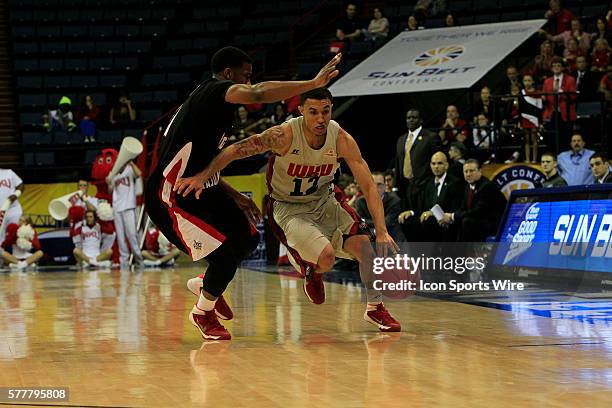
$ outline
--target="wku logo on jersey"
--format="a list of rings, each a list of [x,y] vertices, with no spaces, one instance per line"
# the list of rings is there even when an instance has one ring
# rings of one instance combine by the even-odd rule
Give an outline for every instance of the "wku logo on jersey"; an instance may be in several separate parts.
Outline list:
[[[120,178],[115,181],[115,187],[117,187],[121,185],[125,185],[125,186],[129,187],[131,183],[130,178],[131,177],[126,176],[121,178]]]
[[[11,180],[9,179],[4,179],[0,180],[0,188],[5,187],[10,189],[11,187]]]
[[[296,163],[290,163],[287,172],[288,175],[292,177],[305,178],[316,176],[320,177],[327,176],[331,174],[333,169],[333,164],[325,164],[316,166],[295,164]]]
[[[99,236],[97,231],[93,230],[94,231],[86,231],[82,232],[82,239],[84,240],[89,238],[98,239],[99,239]]]

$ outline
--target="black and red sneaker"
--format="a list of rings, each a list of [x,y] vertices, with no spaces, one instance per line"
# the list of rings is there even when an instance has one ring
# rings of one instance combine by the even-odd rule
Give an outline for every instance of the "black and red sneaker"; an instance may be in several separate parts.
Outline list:
[[[220,319],[225,320],[233,320],[233,313],[230,307],[222,295],[216,300],[215,306],[215,312]],[[188,290],[192,292],[195,296],[199,297],[201,291],[202,285],[202,280],[205,274],[202,274],[197,277],[188,280],[187,285]]]
[[[311,266],[307,266],[305,272],[304,287],[304,291],[306,295],[311,302],[315,304],[320,304],[324,303],[325,299],[325,290],[322,275],[321,273],[316,273]]]
[[[215,312],[213,310],[209,311],[204,311],[194,306],[190,313],[189,320],[200,332],[203,338],[207,340],[231,340],[231,335],[220,323]]]
[[[388,310],[384,306],[382,302],[377,304],[375,309],[371,310],[366,309],[366,311],[364,314],[364,319],[368,322],[378,327],[381,332],[397,332],[401,331],[401,325],[396,319],[392,317]]]

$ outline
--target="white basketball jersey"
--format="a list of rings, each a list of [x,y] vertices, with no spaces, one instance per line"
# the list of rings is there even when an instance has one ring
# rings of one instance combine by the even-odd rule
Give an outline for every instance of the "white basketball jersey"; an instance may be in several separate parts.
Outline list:
[[[132,168],[129,164],[125,166],[124,170],[113,177],[113,192],[112,196],[113,200],[113,210],[119,212],[136,208],[135,175]]]
[[[310,202],[319,200],[322,196],[330,194],[332,181],[339,165],[336,145],[340,127],[338,123],[331,120],[328,126],[324,145],[318,149],[314,149],[308,145],[303,129],[303,116],[286,121],[291,127],[293,136],[291,146],[287,153],[283,156],[274,156],[273,162],[268,171],[272,173],[270,178],[269,186],[271,197],[278,201],[301,203]]]
[[[22,184],[22,180],[16,173],[9,169],[0,169],[0,207],[4,203],[6,199],[15,193],[16,187]],[[15,200],[8,209],[19,207],[21,207],[19,201]]]

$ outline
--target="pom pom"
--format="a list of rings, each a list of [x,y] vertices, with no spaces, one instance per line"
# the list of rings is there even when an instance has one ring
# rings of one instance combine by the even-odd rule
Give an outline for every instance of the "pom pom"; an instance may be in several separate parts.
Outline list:
[[[109,221],[113,220],[113,210],[111,205],[107,202],[101,202],[98,207],[97,210],[97,215],[100,220],[105,221]]]
[[[24,238],[18,238],[16,242],[16,245],[21,249],[25,251],[30,251],[32,248],[32,242]]]
[[[34,237],[35,233],[33,228],[29,225],[23,225],[18,228],[17,233],[17,237],[19,238],[23,238],[27,240],[32,241]]]
[[[159,254],[163,256],[167,255],[169,252],[172,244],[169,241],[160,231],[157,240],[159,248]]]

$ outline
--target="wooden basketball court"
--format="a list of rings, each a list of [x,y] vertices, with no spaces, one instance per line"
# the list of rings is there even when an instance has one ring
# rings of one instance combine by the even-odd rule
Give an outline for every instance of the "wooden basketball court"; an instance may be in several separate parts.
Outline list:
[[[302,292],[301,281],[289,276],[240,269],[226,296],[237,317],[226,325],[233,335],[233,341],[205,343],[186,317],[196,298],[184,288],[186,280],[202,271],[193,267],[140,272],[90,271],[0,273],[0,387],[49,386],[70,388],[70,402],[54,404],[63,406],[128,407],[177,407],[200,406],[223,407],[545,407],[609,407],[612,403],[612,325],[610,321],[590,322],[573,319],[543,317],[520,311],[508,311],[413,296],[410,300],[386,304],[403,325],[403,333],[382,334],[361,319],[364,309],[359,288],[352,284],[326,283],[327,302],[320,306],[310,304]]]

